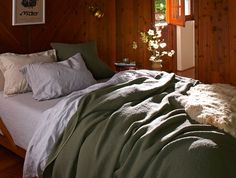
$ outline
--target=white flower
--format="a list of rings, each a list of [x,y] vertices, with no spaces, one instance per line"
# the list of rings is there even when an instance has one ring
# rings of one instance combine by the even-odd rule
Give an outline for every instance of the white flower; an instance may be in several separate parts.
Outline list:
[[[152,55],[149,59],[151,61],[155,61],[156,58],[157,57]]]
[[[175,51],[174,50],[170,50],[172,51],[168,52],[168,56],[171,57],[175,54]]]
[[[157,30],[156,32],[157,38],[160,38],[162,35],[162,31],[161,30]]]
[[[150,29],[146,32],[140,32],[142,42],[145,43],[147,43],[147,49],[151,52],[152,56],[148,59],[151,61],[156,62],[157,60],[161,60],[161,57],[167,55],[165,56],[171,57],[174,55],[175,51],[173,50],[167,51],[163,49],[166,47],[167,47],[167,45],[164,39],[163,37],[162,39],[162,29],[165,27],[161,26],[158,26],[160,27],[153,29],[155,30]],[[133,43],[133,48],[136,49],[136,45],[137,44]]]
[[[160,46],[156,43],[155,43],[151,46],[155,49],[158,49],[159,47]]]
[[[166,51],[162,51],[161,57],[162,56],[167,55],[169,53]]]
[[[171,57],[173,56],[173,53],[169,52],[168,51],[168,56]]]
[[[155,42],[154,40],[150,40],[149,43],[150,46],[153,46]]]
[[[149,30],[147,33],[149,34],[147,35],[154,36],[154,30],[150,29]]]
[[[168,45],[164,42],[162,42],[161,44],[160,42],[160,47],[163,48],[164,48]]]
[[[155,40],[150,40],[149,43],[149,47],[151,48],[158,49],[159,47],[159,45],[157,41]]]
[[[155,56],[158,57],[160,56],[160,52],[158,51],[157,50]]]

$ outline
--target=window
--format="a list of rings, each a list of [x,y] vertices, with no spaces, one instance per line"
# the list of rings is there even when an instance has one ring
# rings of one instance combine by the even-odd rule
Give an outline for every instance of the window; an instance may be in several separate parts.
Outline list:
[[[188,20],[193,20],[193,0],[185,0],[185,18],[186,22]]]
[[[171,24],[183,26],[185,25],[185,21],[188,20],[192,20],[193,18],[193,0],[155,0],[155,17],[156,23],[159,23],[164,21],[169,23]]]
[[[184,26],[185,21],[184,4],[184,0],[166,0],[166,7],[167,5],[166,14],[166,20],[167,22],[172,24]]]
[[[155,25],[157,26],[165,24],[167,24],[166,21],[166,0],[155,0],[154,2],[155,18]]]

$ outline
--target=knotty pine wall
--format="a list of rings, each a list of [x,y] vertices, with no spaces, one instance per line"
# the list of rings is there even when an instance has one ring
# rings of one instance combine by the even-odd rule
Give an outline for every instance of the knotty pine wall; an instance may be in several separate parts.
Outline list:
[[[94,40],[98,42],[99,53],[100,57],[107,63],[111,65],[115,57],[116,52],[115,47],[116,18],[115,13],[115,0],[99,0],[95,1],[81,0],[56,0],[52,1],[46,0],[46,23],[41,25],[12,26],[12,0],[8,0],[6,1],[0,1],[0,52],[9,52],[27,53],[50,49],[50,42],[64,42],[73,43]],[[92,5],[96,3],[104,10],[105,18],[98,20],[93,16],[92,16],[88,9],[89,5]]]
[[[236,23],[235,19],[236,15],[236,0],[195,0],[195,9],[196,31],[196,70],[197,78],[204,82],[211,83],[219,82],[226,83],[230,83],[236,86]]]
[[[46,0],[46,23],[38,25],[16,26],[12,26],[12,0],[2,1],[0,3],[0,53],[6,52],[27,53],[35,52],[50,49],[50,42],[64,42],[73,43],[94,40],[97,42],[99,55],[101,59],[109,65],[114,68],[114,61],[127,57],[137,62],[140,68],[150,68],[150,63],[148,60],[150,54],[140,40],[139,33],[152,27],[153,21],[153,0],[98,0],[56,0],[52,1]],[[102,19],[98,19],[91,15],[88,9],[89,6],[96,4],[104,11],[104,16]],[[174,32],[174,27],[172,27],[166,29],[164,33],[171,49],[174,45],[172,36]],[[172,70],[172,71],[176,68],[175,59],[168,59],[165,63],[165,69]],[[139,44],[139,47],[136,51],[132,49],[132,42],[136,40]]]

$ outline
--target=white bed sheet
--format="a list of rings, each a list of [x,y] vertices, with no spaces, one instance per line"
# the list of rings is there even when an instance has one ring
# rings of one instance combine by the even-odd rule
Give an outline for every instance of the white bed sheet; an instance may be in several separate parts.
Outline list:
[[[41,117],[43,112],[48,109],[52,107],[58,103],[62,98],[44,101],[37,101],[32,98],[32,94],[31,92],[8,97],[4,97],[2,90],[0,93],[0,116],[10,133],[16,145],[17,145],[26,150],[30,141],[40,122],[42,122],[43,117]]]

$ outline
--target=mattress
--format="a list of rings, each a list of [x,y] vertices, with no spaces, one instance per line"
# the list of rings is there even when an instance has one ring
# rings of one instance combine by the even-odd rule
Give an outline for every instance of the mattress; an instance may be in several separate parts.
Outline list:
[[[62,98],[44,101],[37,101],[32,98],[32,94],[31,92],[17,95],[9,97],[5,97],[3,96],[3,92],[1,90],[0,95],[0,116],[11,135],[16,145],[17,145],[26,150],[31,139],[34,133],[41,121],[42,121],[43,117],[41,117],[44,111],[52,107],[62,99]]]

